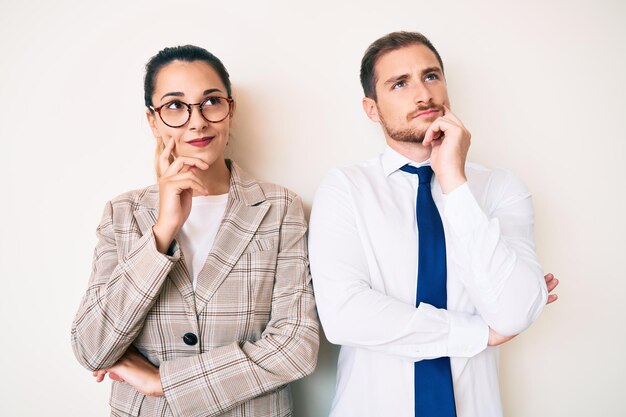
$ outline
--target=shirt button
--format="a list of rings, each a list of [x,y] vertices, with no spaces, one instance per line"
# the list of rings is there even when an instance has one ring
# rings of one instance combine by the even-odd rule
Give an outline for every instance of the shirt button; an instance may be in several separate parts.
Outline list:
[[[185,344],[192,346],[196,344],[197,344],[198,340],[197,336],[193,333],[190,332],[183,335],[183,340]]]

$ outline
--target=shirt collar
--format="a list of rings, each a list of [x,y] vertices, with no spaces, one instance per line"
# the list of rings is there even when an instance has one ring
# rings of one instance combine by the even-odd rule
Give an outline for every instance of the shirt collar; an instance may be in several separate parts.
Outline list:
[[[385,145],[385,150],[381,156],[383,171],[386,177],[390,175],[401,168],[403,165],[409,164],[413,166],[418,167],[426,165],[430,165],[430,158],[424,161],[419,163],[413,161],[394,150],[388,145]]]

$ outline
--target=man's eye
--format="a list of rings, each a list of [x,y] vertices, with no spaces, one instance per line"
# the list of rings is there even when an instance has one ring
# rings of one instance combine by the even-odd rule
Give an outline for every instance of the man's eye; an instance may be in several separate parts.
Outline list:
[[[163,106],[168,110],[175,111],[184,109],[185,106],[184,106],[182,102],[178,101],[173,101]]]
[[[397,89],[405,87],[407,85],[406,81],[402,80],[397,82],[392,85],[392,89]]]
[[[428,81],[432,81],[437,80],[439,79],[439,75],[435,73],[430,73],[425,76],[425,80]]]

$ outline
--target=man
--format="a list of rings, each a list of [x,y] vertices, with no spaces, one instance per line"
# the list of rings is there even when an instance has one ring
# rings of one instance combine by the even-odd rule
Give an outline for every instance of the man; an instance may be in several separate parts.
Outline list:
[[[451,111],[441,58],[429,40],[419,33],[395,32],[378,39],[367,50],[361,63],[361,81],[365,95],[362,107],[369,118],[381,125],[387,145],[383,155],[351,167],[331,171],[316,194],[311,217],[309,243],[312,275],[319,314],[328,340],[340,346],[337,388],[330,416],[345,417],[436,417],[440,416],[485,417],[502,415],[498,379],[498,346],[526,329],[537,318],[545,304],[557,299],[548,293],[559,283],[550,273],[544,277],[535,254],[532,235],[533,217],[530,195],[521,182],[508,172],[488,169],[466,162],[471,134]]]

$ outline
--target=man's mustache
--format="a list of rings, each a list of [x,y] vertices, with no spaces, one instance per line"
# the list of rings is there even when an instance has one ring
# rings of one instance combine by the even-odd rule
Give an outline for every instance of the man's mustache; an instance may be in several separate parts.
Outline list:
[[[422,106],[418,106],[415,110],[407,115],[407,120],[410,120],[414,118],[419,114],[426,111],[433,110],[433,109],[438,111],[443,112],[443,106],[432,103],[427,105]]]

